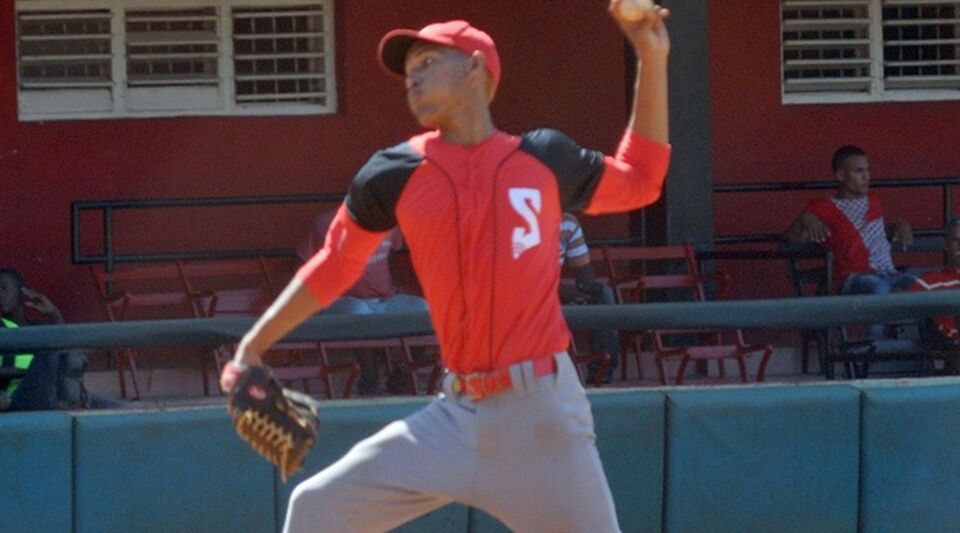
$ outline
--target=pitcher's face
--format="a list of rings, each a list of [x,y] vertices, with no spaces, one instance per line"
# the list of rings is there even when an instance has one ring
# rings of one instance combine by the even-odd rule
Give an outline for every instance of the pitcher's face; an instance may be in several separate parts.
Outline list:
[[[467,98],[468,86],[466,82],[468,71],[468,58],[456,49],[430,43],[418,42],[411,47],[405,62],[407,100],[410,111],[422,126],[431,128],[440,127],[462,110]]]

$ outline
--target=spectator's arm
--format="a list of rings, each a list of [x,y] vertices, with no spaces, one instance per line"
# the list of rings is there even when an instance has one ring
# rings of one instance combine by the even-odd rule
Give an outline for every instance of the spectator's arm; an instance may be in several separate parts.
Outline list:
[[[590,289],[595,283],[595,275],[592,267],[589,262],[589,256],[582,256],[587,258],[586,263],[576,265],[568,263],[570,269],[574,276],[575,281],[573,285],[560,284],[560,295],[562,303],[585,303],[589,297]]]
[[[914,239],[912,228],[909,223],[901,219],[899,219],[887,225],[886,230],[887,237],[891,242],[900,244],[904,250],[912,246]]]
[[[46,296],[30,288],[24,287],[20,290],[25,297],[24,305],[44,315],[52,322],[58,324],[63,324],[64,320],[61,312]]]
[[[559,296],[562,304],[566,304],[579,303],[580,294],[574,285],[572,285],[561,283],[559,287]]]
[[[822,221],[810,212],[803,212],[789,229],[787,233],[787,237],[790,242],[811,242],[821,244],[827,240],[831,235],[830,231]]]
[[[595,273],[588,259],[586,263],[581,266],[575,268],[575,284],[578,291],[588,294],[591,287],[596,283],[595,278]]]

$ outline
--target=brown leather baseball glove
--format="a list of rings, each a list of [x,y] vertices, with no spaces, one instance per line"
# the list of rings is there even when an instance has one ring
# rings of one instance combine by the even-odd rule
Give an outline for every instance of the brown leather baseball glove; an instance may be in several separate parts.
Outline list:
[[[283,388],[273,376],[269,368],[264,366],[239,367],[230,363],[224,372],[238,372],[235,385],[230,389],[228,407],[233,423],[240,437],[247,442],[260,454],[279,468],[284,481],[301,467],[306,455],[314,444],[317,425],[317,402],[306,395]]]

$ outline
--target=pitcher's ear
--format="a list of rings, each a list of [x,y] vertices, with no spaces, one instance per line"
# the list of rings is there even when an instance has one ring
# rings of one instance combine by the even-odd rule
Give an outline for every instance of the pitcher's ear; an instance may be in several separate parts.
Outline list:
[[[471,70],[479,69],[482,73],[486,68],[486,56],[482,51],[476,50],[469,56],[470,66]]]

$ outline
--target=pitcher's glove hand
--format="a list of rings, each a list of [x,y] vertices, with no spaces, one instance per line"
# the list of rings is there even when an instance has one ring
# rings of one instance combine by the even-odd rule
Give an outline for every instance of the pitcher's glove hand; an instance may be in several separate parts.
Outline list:
[[[229,390],[228,410],[239,436],[264,457],[279,468],[284,481],[301,467],[306,455],[314,444],[317,425],[317,402],[308,396],[282,387],[266,366],[239,366],[229,362],[224,369],[223,383],[235,383]]]

